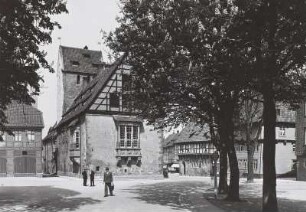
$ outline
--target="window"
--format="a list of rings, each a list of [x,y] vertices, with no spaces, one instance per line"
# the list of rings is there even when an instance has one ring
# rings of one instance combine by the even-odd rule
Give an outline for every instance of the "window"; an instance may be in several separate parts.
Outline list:
[[[132,130],[132,126],[128,126],[126,127],[127,141],[127,147],[131,147],[131,138]]]
[[[138,132],[138,126],[133,126],[133,142],[132,146],[135,148],[138,147],[138,135],[139,137]]]
[[[6,140],[6,136],[5,136],[4,132],[0,131],[0,142],[5,141]]]
[[[292,143],[292,149],[294,153],[296,150],[296,143]]]
[[[28,155],[27,152],[28,151],[22,151],[22,155]]]
[[[286,136],[286,134],[285,127],[280,127],[279,130],[279,136],[282,137]]]
[[[35,132],[33,131],[27,131],[27,137],[28,141],[34,141],[35,139]]]
[[[89,58],[90,58],[90,54],[86,53],[81,54],[84,56],[82,57]]]
[[[133,125],[120,125],[119,130],[119,147],[135,148],[139,147],[139,126]]]
[[[253,161],[253,169],[255,172],[258,168],[258,161],[259,160],[255,159]]]
[[[72,66],[78,67],[80,64],[78,61],[71,61]]]
[[[110,93],[110,107],[117,107],[118,108],[120,104],[119,103],[119,95],[116,93]]]
[[[121,125],[120,126],[120,147],[124,147],[125,145],[125,126]]]
[[[304,103],[304,115],[306,118],[306,100]]]
[[[75,132],[74,138],[75,140],[75,147],[78,148],[80,147],[80,132],[78,128]]]
[[[77,75],[77,84],[80,84],[80,75]]]
[[[14,131],[14,141],[21,141],[21,132],[20,131],[16,131],[15,133]]]
[[[276,109],[277,116],[280,116],[281,110],[280,109]]]

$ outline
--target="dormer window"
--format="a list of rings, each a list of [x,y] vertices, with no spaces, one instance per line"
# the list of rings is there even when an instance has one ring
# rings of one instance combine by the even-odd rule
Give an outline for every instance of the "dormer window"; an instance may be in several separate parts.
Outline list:
[[[77,67],[81,64],[77,61],[71,61],[72,66]]]

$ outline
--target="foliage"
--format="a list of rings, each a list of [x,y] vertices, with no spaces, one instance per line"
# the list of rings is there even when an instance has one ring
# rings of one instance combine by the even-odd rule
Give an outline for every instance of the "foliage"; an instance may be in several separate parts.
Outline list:
[[[38,95],[39,91],[39,82],[43,80],[41,75],[36,71],[41,67],[53,72],[52,68],[45,59],[46,53],[39,49],[39,45],[47,44],[52,42],[51,35],[52,30],[56,27],[60,27],[59,23],[51,20],[50,16],[67,11],[65,3],[61,0],[0,0],[0,70],[1,74],[0,81],[0,128],[4,127],[6,120],[4,112],[8,105],[13,100],[17,100],[28,104],[34,102],[32,95]]]

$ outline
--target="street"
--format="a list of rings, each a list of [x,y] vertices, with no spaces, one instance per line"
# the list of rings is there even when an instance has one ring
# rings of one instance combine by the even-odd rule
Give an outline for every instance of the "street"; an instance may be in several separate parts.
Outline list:
[[[135,211],[162,211],[169,212],[174,211],[178,212],[183,211],[208,211],[215,212],[228,211],[227,207],[231,207],[231,211],[250,211],[245,208],[251,205],[257,211],[256,205],[260,205],[261,185],[262,180],[256,180],[254,184],[246,184],[242,178],[241,183],[241,188],[242,198],[247,198],[251,197],[256,200],[255,204],[248,200],[235,204],[218,200],[208,200],[212,195],[212,187],[213,183],[210,178],[200,177],[192,177],[172,176],[168,179],[165,179],[158,177],[145,177],[141,178],[137,177],[115,177],[115,196],[104,197],[104,187],[101,178],[96,179],[96,186],[92,187],[88,186],[84,187],[81,179],[68,177],[40,178],[1,178],[0,197],[0,211],[6,212],[29,211],[46,212],[69,211],[75,211],[80,212],[87,211],[91,212],[100,211],[130,212]],[[305,206],[306,199],[305,195],[306,183],[289,180],[278,180],[278,195],[281,199],[280,206],[282,206],[283,199],[286,200],[287,208],[279,211],[305,211]],[[293,209],[298,205],[298,209]]]

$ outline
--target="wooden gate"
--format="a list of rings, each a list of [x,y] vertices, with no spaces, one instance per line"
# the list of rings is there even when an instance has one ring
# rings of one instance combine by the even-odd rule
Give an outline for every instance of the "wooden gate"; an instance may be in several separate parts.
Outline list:
[[[14,173],[19,174],[31,174],[36,173],[36,158],[32,157],[16,157],[14,160]]]
[[[2,174],[7,172],[6,166],[7,168],[7,159],[3,158],[0,158],[0,173]]]

